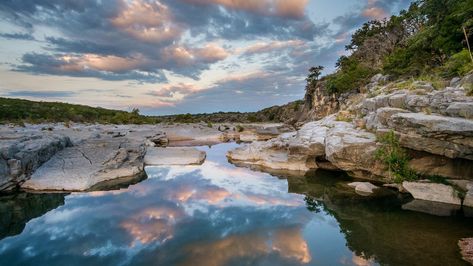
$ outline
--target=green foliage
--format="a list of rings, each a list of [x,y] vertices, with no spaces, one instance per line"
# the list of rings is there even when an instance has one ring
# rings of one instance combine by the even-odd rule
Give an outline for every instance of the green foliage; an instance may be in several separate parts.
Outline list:
[[[352,53],[348,56],[341,56],[336,64],[337,72],[326,77],[326,91],[333,93],[338,93],[358,89],[368,82],[368,78],[375,73],[383,72],[395,78],[404,77],[417,77],[427,73],[439,74],[444,77],[461,76],[472,70],[473,65],[469,59],[465,37],[462,28],[466,28],[468,41],[473,45],[473,0],[415,0],[410,6],[408,10],[401,11],[398,15],[382,21],[370,21],[366,23],[352,35],[351,42],[345,48]]]
[[[309,69],[309,73],[307,79],[306,79],[308,87],[309,86],[314,86],[319,79],[320,75],[324,68],[323,66],[318,66],[316,67],[312,67]]]
[[[393,176],[394,181],[397,183],[401,183],[404,181],[413,181],[419,179],[419,175],[414,172],[408,165],[410,160],[409,156],[404,149],[400,146],[399,141],[397,137],[392,130],[391,132],[385,134],[378,137],[378,141],[381,145],[376,152],[376,159],[380,161],[386,165],[388,170]]]
[[[192,123],[196,122],[193,115],[189,113],[185,114],[180,114],[176,115],[174,121],[172,122],[181,123]]]
[[[237,132],[243,132],[244,131],[244,127],[240,125],[238,125],[235,127]]]
[[[470,53],[467,49],[463,49],[463,50],[451,56],[449,59],[441,69],[443,77],[444,76],[445,77],[462,76],[473,70],[473,63],[471,60]]]
[[[0,123],[13,123],[17,124],[51,122],[63,122],[69,125],[69,121],[76,122],[101,123],[130,124],[156,123],[158,121],[151,117],[139,115],[139,110],[135,109],[130,113],[124,111],[112,110],[101,108],[95,108],[87,106],[55,102],[38,102],[19,99],[0,98]]]
[[[339,71],[334,74],[330,75],[326,77],[326,90],[331,93],[340,93],[350,91],[366,84],[374,73],[374,70],[367,67],[363,65],[355,60],[351,59],[346,59],[345,62],[341,63],[341,67]]]
[[[212,128],[213,126],[214,125],[210,122],[208,122],[207,125],[207,127]]]

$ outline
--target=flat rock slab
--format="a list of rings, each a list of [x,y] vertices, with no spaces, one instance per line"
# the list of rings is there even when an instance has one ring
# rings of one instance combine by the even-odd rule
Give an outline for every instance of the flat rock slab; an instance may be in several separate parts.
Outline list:
[[[403,182],[402,184],[405,189],[416,199],[445,203],[458,205],[462,205],[461,201],[453,187],[447,185],[435,183],[425,182]]]
[[[145,157],[144,161],[146,165],[199,165],[204,162],[206,157],[206,153],[195,148],[187,147],[169,147],[165,148],[157,147],[148,147]]]
[[[145,150],[143,144],[125,139],[114,138],[106,139],[90,140],[82,144],[64,149],[55,154],[51,159],[35,171],[31,178],[22,185],[22,188],[28,190],[51,191],[85,191],[97,184],[103,182],[126,177],[134,176],[142,173],[143,169],[143,158]]]

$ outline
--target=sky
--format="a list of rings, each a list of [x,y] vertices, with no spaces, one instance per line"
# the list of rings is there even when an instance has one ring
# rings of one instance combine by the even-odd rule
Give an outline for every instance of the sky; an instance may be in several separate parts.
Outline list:
[[[278,105],[303,98],[307,73],[310,66],[323,65],[325,74],[333,72],[337,58],[347,53],[344,48],[354,30],[367,21],[386,18],[409,6],[411,0],[146,0],[3,0],[0,3],[0,97],[6,97],[45,101],[57,101],[124,110],[139,108],[142,114],[155,115],[228,111],[256,111],[269,106]]]

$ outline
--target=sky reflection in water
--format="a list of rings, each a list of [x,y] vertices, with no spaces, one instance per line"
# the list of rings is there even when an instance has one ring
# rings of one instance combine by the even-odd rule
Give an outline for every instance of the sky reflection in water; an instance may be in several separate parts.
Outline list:
[[[267,174],[233,166],[226,161],[225,152],[238,144],[229,143],[200,148],[207,151],[207,160],[202,166],[170,167],[147,167],[148,179],[125,189],[85,193],[59,194],[21,194],[0,198],[0,265],[236,265],[386,265],[465,265],[458,253],[457,241],[461,238],[473,236],[473,219],[460,216],[439,217],[401,209],[406,201],[394,193],[375,199],[358,196],[347,186],[342,174],[321,172],[309,177],[282,179]]]
[[[325,263],[347,265],[370,265],[371,263],[354,255],[345,245],[345,240],[335,219],[325,212],[313,213],[307,210],[303,195],[288,193],[287,180],[278,179],[270,175],[236,167],[226,162],[225,152],[237,144],[223,144],[210,148],[202,147],[209,155],[203,166],[169,167],[147,167],[148,179],[127,189],[86,193],[74,193],[65,197],[65,204],[36,219],[31,220],[21,234],[3,239],[0,243],[0,264],[43,265],[157,265],[240,265],[244,264],[271,265],[289,265]]]

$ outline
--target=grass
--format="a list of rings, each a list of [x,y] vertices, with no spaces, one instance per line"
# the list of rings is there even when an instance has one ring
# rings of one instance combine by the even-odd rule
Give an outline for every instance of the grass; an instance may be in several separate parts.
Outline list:
[[[381,145],[376,151],[376,159],[380,161],[386,165],[391,177],[393,177],[393,181],[397,183],[401,183],[404,181],[412,181],[419,180],[419,175],[413,170],[409,166],[410,158],[405,150],[401,147],[398,139],[394,132],[390,131],[391,132],[378,136],[378,141]]]

